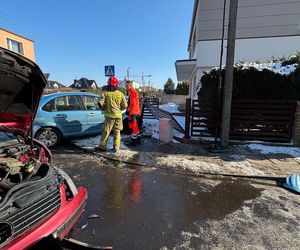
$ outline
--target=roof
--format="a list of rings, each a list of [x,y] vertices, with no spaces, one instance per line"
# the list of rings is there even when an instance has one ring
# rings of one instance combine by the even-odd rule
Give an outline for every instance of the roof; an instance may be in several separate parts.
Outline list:
[[[44,95],[41,100],[41,104],[46,102],[54,98],[64,96],[79,95],[92,96],[99,97],[99,95],[93,93],[85,92],[62,92],[60,93],[55,93],[47,95]]]
[[[18,34],[10,31],[6,29],[2,28],[0,28],[0,30],[3,30],[4,31],[12,34],[20,37],[30,41],[33,42],[35,42],[33,40],[26,37]]]
[[[96,84],[96,88],[98,88],[98,86],[95,80],[90,80],[86,78],[82,78],[78,80],[76,79],[75,79],[73,84],[69,86],[72,88],[83,89],[92,89],[92,87],[91,87],[94,82]],[[79,83],[79,87],[78,85]]]
[[[58,87],[59,88],[65,88],[67,87],[57,81],[48,80],[48,84],[47,87],[50,88],[54,88],[55,83]]]
[[[195,23],[197,11],[199,2],[199,0],[195,0],[194,4],[193,15],[192,19],[190,32],[189,41],[188,52],[191,44],[191,41],[193,33],[193,28]]]
[[[195,59],[191,59],[187,60],[177,60],[175,63],[177,78],[179,82],[186,82],[190,81],[190,79],[195,68],[197,64],[197,60]]]

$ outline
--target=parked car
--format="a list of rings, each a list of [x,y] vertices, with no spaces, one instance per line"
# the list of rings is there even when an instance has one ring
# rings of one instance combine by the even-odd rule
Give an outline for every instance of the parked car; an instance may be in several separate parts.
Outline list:
[[[0,169],[0,249],[26,249],[46,237],[50,236],[62,240],[71,229],[83,212],[87,198],[87,190],[81,186],[77,189],[70,177],[63,171],[52,164],[52,157],[48,148],[38,141],[30,137],[33,121],[43,89],[46,85],[46,80],[42,72],[36,64],[16,53],[0,48]]]
[[[34,137],[49,147],[53,147],[59,144],[63,138],[77,137],[97,134],[101,133],[104,120],[104,116],[98,105],[99,96],[95,94],[84,92],[65,92],[63,93],[59,93],[43,96],[40,102],[34,122]]]

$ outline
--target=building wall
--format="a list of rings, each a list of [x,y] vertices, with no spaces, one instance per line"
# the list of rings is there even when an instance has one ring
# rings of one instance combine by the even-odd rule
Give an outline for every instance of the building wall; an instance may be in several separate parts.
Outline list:
[[[237,38],[271,37],[278,36],[287,36],[300,35],[300,0],[285,0],[287,1],[279,0],[239,0],[237,27]],[[222,29],[223,1],[217,0],[199,0],[199,7],[197,11],[196,25],[197,27],[197,40],[210,40],[221,39]],[[227,1],[226,17],[226,24],[228,24],[229,1]]]
[[[300,50],[300,36],[292,36],[288,37],[275,37],[263,38],[241,39],[236,39],[235,58],[235,62],[243,60],[245,61],[252,62],[259,60],[260,61],[266,61],[270,59],[274,56],[279,57],[288,56],[295,52]],[[221,40],[214,40],[212,41],[199,41],[197,45],[197,67],[214,67],[219,66],[220,54],[220,48]],[[226,59],[226,50],[225,48],[223,58],[223,65],[225,65]],[[226,48],[226,40],[224,45]]]
[[[0,47],[2,47],[8,49],[7,38],[18,42],[22,44],[23,46],[23,50],[24,56],[28,58],[33,61],[35,61],[34,42],[29,39],[26,38],[10,32],[0,28]]]

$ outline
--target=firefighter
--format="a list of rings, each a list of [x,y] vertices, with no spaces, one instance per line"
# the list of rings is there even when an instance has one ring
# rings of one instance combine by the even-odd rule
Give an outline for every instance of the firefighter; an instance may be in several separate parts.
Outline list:
[[[129,98],[128,100],[128,104],[127,111],[129,128],[131,129],[131,141],[126,145],[130,146],[134,146],[140,142],[140,134],[138,121],[140,118],[140,107],[139,96],[133,85],[132,81],[126,81],[126,86]]]
[[[99,105],[104,112],[105,121],[101,138],[99,145],[96,149],[103,152],[107,151],[107,144],[110,133],[113,128],[113,134],[114,138],[113,145],[113,151],[117,153],[120,148],[121,140],[121,130],[123,129],[122,114],[122,110],[125,110],[127,108],[127,104],[126,99],[123,93],[117,90],[118,84],[118,79],[112,75],[108,80],[108,85],[104,87],[99,101]]]

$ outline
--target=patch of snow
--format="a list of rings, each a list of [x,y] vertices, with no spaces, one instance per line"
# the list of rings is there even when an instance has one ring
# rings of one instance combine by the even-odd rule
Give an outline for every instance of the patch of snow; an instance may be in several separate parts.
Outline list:
[[[283,66],[282,67],[282,62],[278,61],[279,62],[256,63],[254,62],[248,63],[250,62],[241,62],[236,64],[237,67],[241,67],[243,69],[255,68],[260,71],[266,69],[282,75],[288,75],[296,70],[298,64],[294,64]]]
[[[242,207],[235,211],[227,215],[221,220],[208,219],[204,222],[199,220],[195,222],[190,230],[182,231],[181,238],[174,249],[237,249],[239,245],[243,249],[298,249],[300,243],[299,236],[300,218],[299,207],[300,197],[294,194],[290,193],[283,189],[269,187],[269,188],[263,191],[259,197],[245,201]]]
[[[237,160],[230,161],[226,161],[221,165],[211,162],[206,162],[200,159],[192,160],[186,159],[186,155],[164,155],[164,156],[156,158],[157,164],[163,166],[176,168],[180,168],[184,170],[189,170],[195,173],[226,173],[235,174],[258,175],[264,175],[264,172],[254,167],[250,162],[246,160],[242,160],[236,161]]]
[[[163,104],[159,106],[159,108],[166,111],[171,113],[175,113],[180,112],[178,109],[179,105],[178,105],[174,103],[166,103],[168,104]]]
[[[183,129],[185,128],[185,116],[173,116]]]
[[[97,136],[86,137],[73,139],[72,142],[73,143],[78,146],[89,149],[91,149],[99,145],[101,137],[101,135],[95,135]],[[110,135],[108,141],[108,143],[107,148],[109,149],[113,147],[113,137],[114,136]],[[121,140],[121,149],[128,149],[128,148],[124,142],[125,141]],[[121,135],[122,138],[130,137],[128,135]]]
[[[146,133],[150,133],[152,136],[152,138],[159,139],[159,121],[155,119],[145,119],[143,120],[143,124],[144,132]]]
[[[298,159],[300,159],[300,148],[294,147],[275,146],[271,146],[258,144],[252,143],[253,144],[248,144],[245,146],[249,148],[252,150],[258,150],[263,154],[285,154],[290,155]]]

